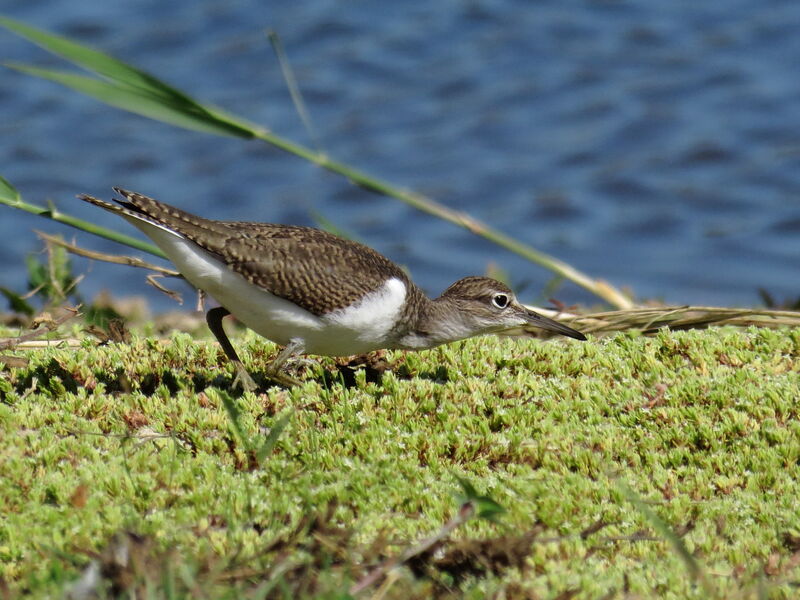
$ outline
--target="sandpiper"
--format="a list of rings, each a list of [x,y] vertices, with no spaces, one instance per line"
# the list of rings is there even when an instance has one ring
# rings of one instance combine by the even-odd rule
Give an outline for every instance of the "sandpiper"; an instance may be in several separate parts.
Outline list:
[[[457,280],[436,299],[429,299],[394,262],[366,246],[314,228],[266,223],[207,220],[140,194],[114,188],[124,199],[114,199],[116,205],[84,194],[77,197],[125,218],[150,238],[168,257],[189,283],[213,297],[221,305],[208,311],[206,322],[237,371],[234,383],[251,392],[257,387],[244,367],[223,328],[221,319],[230,314],[265,338],[285,347],[264,372],[268,378],[282,385],[295,385],[298,381],[280,370],[289,358],[299,354],[346,356],[382,349],[420,350],[483,334],[500,333],[528,325],[585,341],[582,333],[521,306],[508,286],[490,278],[474,276]]]

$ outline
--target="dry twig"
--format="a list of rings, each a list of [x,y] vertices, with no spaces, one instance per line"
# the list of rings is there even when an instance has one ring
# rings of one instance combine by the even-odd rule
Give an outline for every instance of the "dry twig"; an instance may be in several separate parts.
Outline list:
[[[0,350],[14,348],[25,342],[32,340],[48,333],[67,321],[79,315],[79,310],[80,306],[72,308],[70,307],[65,307],[65,314],[56,319],[46,318],[48,319],[34,321],[34,330],[14,338],[0,339]]]
[[[755,326],[771,328],[786,327],[800,327],[800,312],[765,309],[750,309],[698,306],[657,306],[593,313],[582,315],[541,308],[532,307],[536,312],[566,323],[586,333],[601,335],[619,331],[638,330],[645,334],[653,334],[664,327],[671,330],[702,329],[712,326],[722,326],[727,325],[744,327]],[[526,330],[526,333],[539,333],[535,330]]]
[[[71,243],[67,242],[59,237],[35,230],[36,234],[48,244],[54,244],[64,248],[70,253],[92,259],[115,264],[121,264],[150,270],[156,272],[146,277],[146,282],[179,303],[183,302],[180,293],[166,288],[155,279],[159,277],[172,277],[184,279],[178,271],[147,262],[137,257],[108,254],[86,249]]]
[[[166,276],[182,278],[182,275],[178,271],[159,266],[145,261],[137,257],[107,254],[86,249],[70,243],[56,236],[53,236],[38,230],[34,230],[37,235],[46,242],[55,244],[62,247],[71,253],[88,258],[101,261],[117,264],[121,264],[151,270]]]

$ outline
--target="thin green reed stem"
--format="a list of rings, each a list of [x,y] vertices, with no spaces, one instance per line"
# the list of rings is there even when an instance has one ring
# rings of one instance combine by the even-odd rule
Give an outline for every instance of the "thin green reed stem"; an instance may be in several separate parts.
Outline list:
[[[59,222],[87,232],[134,248],[162,258],[166,258],[165,254],[156,246],[133,237],[108,229],[61,212],[54,207],[43,207],[25,202],[18,197],[14,199],[0,196],[0,203],[15,208]]]
[[[459,226],[531,261],[542,266],[588,290],[616,307],[623,309],[630,308],[634,305],[628,298],[608,283],[593,279],[563,261],[540,251],[495,229],[466,213],[454,210],[436,201],[421,194],[397,188],[378,179],[373,178],[359,170],[334,160],[322,153],[315,152],[303,146],[281,138],[268,131],[262,129],[253,131],[255,137],[288,152],[301,157],[329,171],[345,176],[353,183],[367,190],[397,199],[421,211]]]

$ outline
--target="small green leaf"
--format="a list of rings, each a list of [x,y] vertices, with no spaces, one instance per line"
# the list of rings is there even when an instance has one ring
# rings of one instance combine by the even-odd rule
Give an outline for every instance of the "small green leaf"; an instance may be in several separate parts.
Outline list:
[[[463,495],[464,502],[475,500],[478,496],[477,491],[471,483],[465,478],[455,475],[458,482],[461,486]]]
[[[143,71],[137,69],[109,55],[72,41],[68,39],[30,26],[18,21],[5,17],[0,17],[0,25],[17,34],[28,39],[46,50],[99,75],[134,89],[142,90],[166,99],[179,100],[187,104],[196,103],[189,96]]]
[[[31,290],[44,286],[47,282],[47,273],[45,265],[33,254],[29,254],[25,259],[26,266],[28,273],[28,283]]]
[[[256,453],[256,459],[259,465],[263,462],[266,457],[272,452],[280,436],[293,416],[293,412],[289,412],[277,420],[266,437],[263,443]]]
[[[113,307],[109,306],[98,307],[97,305],[93,304],[85,308],[84,314],[84,318],[87,323],[98,327],[102,329],[107,329],[111,320],[121,320],[122,317]]]
[[[5,287],[0,287],[0,292],[9,302],[11,309],[16,312],[24,314],[31,317],[35,314],[35,309],[24,299],[20,295]]]
[[[17,189],[13,186],[4,178],[0,175],[0,198],[6,202],[11,203],[20,202],[20,195]]]
[[[482,496],[476,502],[476,513],[479,518],[482,518],[496,523],[502,514],[506,513],[506,509],[501,505],[488,496]]]
[[[462,494],[457,495],[460,504],[473,503],[475,507],[475,513],[479,518],[483,518],[496,523],[499,516],[507,511],[505,508],[489,496],[479,494],[472,484],[466,479],[456,475],[458,481],[462,488]]]
[[[236,118],[219,109],[202,104],[183,92],[147,73],[106,54],[62,37],[5,17],[0,17],[0,25],[40,46],[46,50],[102,77],[105,81],[56,70],[42,69],[28,65],[8,64],[10,68],[57,82],[116,107],[181,127],[211,133],[248,138],[254,137],[257,127]]]
[[[73,272],[71,260],[65,248],[54,244],[48,244],[48,268],[49,292],[51,301],[61,301],[74,292],[76,281]]]
[[[252,443],[249,437],[247,436],[240,419],[241,414],[238,407],[232,397],[225,392],[220,390],[219,394],[230,420],[232,428],[234,429],[235,433],[247,450],[252,450]]]
[[[58,83],[113,106],[136,114],[184,128],[214,134],[248,138],[253,136],[251,130],[246,127],[221,119],[192,103],[184,103],[177,99],[165,98],[144,89],[127,87],[94,78],[58,70],[40,68],[24,64],[4,63],[9,68]]]

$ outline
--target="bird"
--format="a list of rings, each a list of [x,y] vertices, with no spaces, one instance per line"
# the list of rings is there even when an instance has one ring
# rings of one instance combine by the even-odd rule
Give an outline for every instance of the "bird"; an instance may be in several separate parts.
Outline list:
[[[232,384],[246,392],[258,389],[223,329],[222,319],[230,314],[255,332],[283,347],[263,373],[271,382],[288,387],[301,383],[282,369],[288,360],[299,355],[349,356],[381,349],[422,350],[483,334],[519,333],[521,327],[534,327],[579,340],[587,340],[583,333],[522,306],[508,286],[489,277],[471,276],[457,280],[435,299],[429,298],[398,265],[368,246],[312,227],[254,222],[209,220],[143,195],[116,187],[112,188],[122,198],[113,198],[113,203],[81,193],[78,198],[124,218],[154,242],[190,284],[214,298],[219,305],[206,312],[206,323],[237,372]]]

